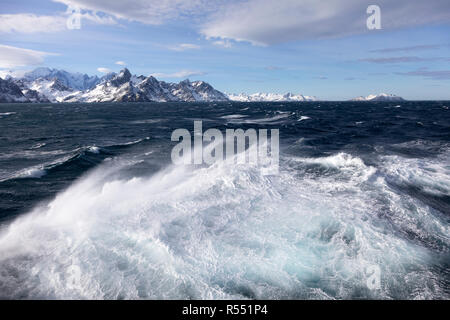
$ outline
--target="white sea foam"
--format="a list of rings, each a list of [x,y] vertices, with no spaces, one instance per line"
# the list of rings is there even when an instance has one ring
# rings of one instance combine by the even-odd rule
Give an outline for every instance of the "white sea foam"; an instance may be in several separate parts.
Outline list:
[[[46,146],[46,143],[38,143],[36,144],[29,148],[33,150],[35,149],[38,149],[43,147]]]
[[[395,201],[392,192],[375,170],[356,157],[343,153],[317,159],[285,159],[283,168],[278,176],[265,176],[259,167],[248,164],[236,166],[225,162],[217,162],[209,167],[195,168],[188,166],[169,167],[151,177],[118,178],[115,174],[127,166],[111,160],[81,179],[47,205],[39,207],[16,220],[0,233],[0,294],[6,297],[73,298],[203,298],[347,298],[364,296],[381,298],[404,297],[414,298],[414,292],[420,292],[422,298],[429,298],[442,293],[426,271],[430,257],[427,251],[392,233],[385,221],[378,216],[380,198],[386,197],[393,210],[402,210],[408,217],[407,200]],[[335,168],[338,173],[318,178],[305,174],[299,177],[289,163]],[[366,285],[366,268],[375,265],[381,268],[382,288],[371,292]],[[428,211],[427,207],[416,204],[421,211]],[[335,185],[332,193],[325,185]]]
[[[223,119],[237,119],[247,117],[246,115],[236,114],[232,114],[234,115],[228,115],[220,117]]]
[[[235,118],[229,119],[229,122],[234,123],[258,124],[271,123],[276,123],[283,119],[290,117],[292,115],[289,113],[282,113],[269,117],[265,118],[253,119],[245,119]]]
[[[40,178],[44,176],[47,173],[45,169],[40,167],[32,167],[34,168],[26,169],[24,170],[19,173],[17,177],[22,178]]]
[[[439,196],[450,196],[450,153],[440,155],[437,159],[407,159],[397,156],[387,156],[383,157],[383,161],[387,164],[383,167],[383,171],[390,177],[395,177],[396,181],[403,184],[417,187],[428,193],[429,193]]]
[[[132,145],[137,144],[139,143],[150,139],[150,137],[146,137],[141,139],[140,139],[124,143],[121,145]]]
[[[15,112],[8,112],[4,113],[0,113],[0,117],[5,116],[7,116],[12,115],[17,113]]]
[[[98,154],[100,153],[100,148],[96,146],[92,146],[88,148],[89,151],[93,153]]]

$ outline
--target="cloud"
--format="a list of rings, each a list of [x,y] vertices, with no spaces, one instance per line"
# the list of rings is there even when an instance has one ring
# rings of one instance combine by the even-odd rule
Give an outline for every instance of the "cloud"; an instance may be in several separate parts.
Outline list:
[[[57,54],[45,52],[15,47],[4,45],[0,45],[0,68],[13,68],[26,66],[33,65],[38,65],[43,63],[46,56],[51,55],[55,55]]]
[[[256,45],[265,45],[304,39],[329,38],[376,31],[369,31],[366,26],[366,20],[368,16],[366,12],[369,2],[358,0],[329,0],[325,1],[309,0],[228,0],[124,0],[120,1],[102,0],[52,0],[67,5],[79,7],[90,12],[102,12],[115,18],[155,25],[182,19],[195,28],[205,37],[214,41],[214,45],[231,46],[226,40],[247,41]],[[390,29],[441,22],[450,21],[450,2],[446,0],[413,1],[409,0],[377,0],[377,4],[381,9],[382,29]]]
[[[83,21],[87,20],[95,24],[106,25],[114,25],[118,24],[116,20],[113,17],[109,16],[100,16],[98,13],[94,12],[93,13],[89,12],[85,12],[80,14],[81,23],[83,23]]]
[[[175,51],[183,51],[195,49],[199,49],[202,48],[198,45],[189,43],[183,43],[175,45],[166,47],[170,50]]]
[[[0,14],[0,32],[5,33],[10,33],[14,32],[25,33],[50,32],[57,32],[66,29],[66,22],[67,18],[62,16],[39,16],[32,14]]]
[[[123,61],[116,61],[115,64],[123,66],[126,66],[126,63]]]
[[[67,20],[70,13],[68,10],[66,13],[50,16],[40,16],[33,14],[26,13],[12,14],[0,14],[0,33],[11,33],[15,32],[20,33],[45,33],[58,32],[68,30],[67,25]],[[118,24],[112,17],[102,16],[96,13],[85,12],[80,14],[81,24],[84,21],[89,21],[96,24],[109,25]]]
[[[111,71],[110,69],[102,67],[98,67],[100,68],[97,68],[97,72],[98,71],[102,73],[110,73]]]
[[[415,71],[405,72],[396,72],[395,74],[399,75],[408,76],[417,76],[431,79],[436,80],[445,80],[450,79],[450,70],[443,70],[431,71],[426,68],[422,68]]]
[[[161,24],[169,20],[180,18],[190,15],[191,16],[213,10],[215,4],[207,0],[124,0],[120,1],[102,0],[53,0],[53,1],[96,12],[103,12],[111,15],[117,18],[141,22],[141,23],[155,25]]]
[[[406,56],[402,57],[397,57],[375,58],[371,58],[359,59],[359,61],[366,62],[382,64],[401,63],[417,62],[430,61],[434,61],[449,60],[446,58],[437,57],[431,58],[424,58],[413,56]]]
[[[367,30],[366,23],[367,15],[366,10],[369,3],[358,0],[330,0],[326,1],[308,0],[299,1],[293,0],[264,1],[260,0],[247,0],[227,4],[215,13],[209,16],[208,21],[202,25],[200,32],[206,37],[213,39],[233,39],[237,41],[247,41],[257,45],[265,45],[304,39],[325,38],[343,36],[368,32],[375,32]],[[377,0],[377,4],[381,9],[382,29],[391,29],[450,20],[450,2],[446,0],[414,1],[405,0]]]
[[[26,73],[30,71],[31,70],[0,70],[0,78],[5,79],[9,77],[16,78],[22,78]]]
[[[216,40],[218,41],[213,41],[213,43],[214,45],[226,48],[230,48],[232,47],[232,43],[228,40]]]
[[[316,78],[317,79],[322,80],[326,80],[329,78],[326,76],[319,76],[314,78]]]
[[[206,74],[204,72],[185,70],[181,70],[181,71],[173,73],[158,73],[150,74],[153,76],[157,78],[185,78],[193,76],[202,75]]]
[[[359,59],[359,61],[366,62],[377,63],[381,64],[388,63],[396,63],[415,62],[425,61],[427,60],[422,58],[416,57],[390,57],[386,58],[371,58]]]
[[[401,47],[394,48],[390,48],[378,49],[369,51],[369,52],[378,53],[398,52],[400,51],[402,52],[406,52],[422,50],[437,49],[441,47],[441,45],[419,45],[415,46]]]

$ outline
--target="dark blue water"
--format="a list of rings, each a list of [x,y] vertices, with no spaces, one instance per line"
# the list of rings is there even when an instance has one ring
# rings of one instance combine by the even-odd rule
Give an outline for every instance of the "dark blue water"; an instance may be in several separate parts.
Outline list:
[[[346,102],[316,102],[312,103],[199,103],[91,104],[0,104],[0,298],[103,298],[110,299],[195,298],[294,298],[311,299],[324,298],[437,299],[450,297],[450,119],[449,102],[362,103]],[[172,130],[179,128],[193,130],[193,120],[203,120],[203,128],[280,129],[280,173],[275,176],[262,175],[258,167],[217,163],[210,167],[173,167],[169,156],[175,143],[170,140]],[[379,285],[368,285],[374,269],[379,270]]]

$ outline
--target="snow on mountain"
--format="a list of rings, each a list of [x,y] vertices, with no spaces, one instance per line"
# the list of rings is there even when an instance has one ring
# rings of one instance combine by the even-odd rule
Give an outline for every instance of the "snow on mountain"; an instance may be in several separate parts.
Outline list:
[[[317,97],[311,96],[305,96],[300,94],[296,95],[291,93],[282,94],[270,93],[259,93],[249,94],[251,95],[243,93],[239,94],[228,94],[228,98],[233,101],[248,102],[261,102],[265,101],[276,102],[299,101],[318,101]]]
[[[169,83],[150,77],[132,75],[126,67],[118,73],[110,73],[100,78],[79,73],[72,73],[62,70],[47,68],[38,68],[30,72],[25,73],[23,77],[17,79],[10,76],[0,82],[0,102],[148,102],[152,101],[161,102],[182,101],[191,102],[202,101],[206,102],[213,101],[263,102],[268,101],[278,102],[299,101],[317,101],[317,97],[291,93],[281,94],[274,93],[234,94],[225,94],[215,89],[209,84],[203,81],[191,81],[187,79],[177,83]],[[370,95],[366,97],[358,97],[350,101],[404,101],[400,96],[382,93],[377,95]]]
[[[92,90],[84,91],[80,91],[68,96],[64,100],[64,102],[132,102],[145,101],[139,93],[139,90],[134,86],[131,73],[125,68],[118,74],[113,76],[112,78],[97,85]],[[136,81],[135,77],[133,80]]]
[[[361,96],[353,99],[350,100],[352,101],[394,101],[392,102],[399,101],[403,101],[405,100],[401,97],[392,94],[380,93],[382,94],[375,95],[373,94],[369,95],[366,97]]]
[[[58,79],[60,83],[67,87],[82,91],[83,90],[87,90],[92,88],[102,81],[102,78],[98,78],[97,76],[89,76],[85,74],[77,73],[72,73],[62,70],[42,67],[26,73],[22,78],[23,81],[30,82],[40,79],[49,80]]]
[[[10,79],[4,80],[0,78],[0,103],[21,102],[29,102],[29,101],[25,96],[19,86],[16,84]]]
[[[178,101],[228,101],[227,97],[222,93],[216,90],[206,82],[200,81],[191,82],[187,79],[178,83],[167,83],[163,81],[159,81],[153,77],[133,76],[126,67],[121,72],[110,79],[99,84],[91,90],[82,92],[78,92],[68,96],[63,100],[66,102],[142,102],[155,101],[159,102]]]
[[[146,102],[155,101],[159,102],[180,101],[228,101],[228,97],[204,81],[191,81],[187,79],[178,83],[169,83],[150,77],[132,75],[129,70],[125,68],[118,73],[110,73],[100,78],[76,73],[71,73],[61,70],[46,68],[38,68],[33,71],[27,73],[22,77],[16,79],[9,76],[7,80],[2,80],[0,91],[0,99],[5,102],[135,102]]]
[[[47,80],[43,78],[39,78],[31,83],[28,88],[39,93],[42,98],[40,99],[46,99],[51,102],[62,102],[66,96],[72,93],[75,90],[64,85],[58,78],[50,79],[52,80]]]
[[[228,99],[226,95],[219,91],[214,89],[212,86],[205,82],[201,81],[197,81],[191,82],[187,79],[178,83],[178,84],[162,82],[162,88],[170,92],[172,96],[177,97],[173,101],[227,101]]]

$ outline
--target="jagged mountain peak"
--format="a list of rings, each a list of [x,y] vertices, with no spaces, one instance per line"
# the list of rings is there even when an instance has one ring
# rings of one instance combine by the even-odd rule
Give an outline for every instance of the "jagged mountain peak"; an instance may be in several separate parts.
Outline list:
[[[111,85],[118,87],[130,81],[132,77],[131,72],[126,68],[124,68],[116,75],[112,77],[113,78],[109,81]]]
[[[96,76],[92,77],[78,73],[71,73],[61,70],[43,67],[29,72],[22,78],[12,81],[20,83],[15,100],[27,102],[26,93],[37,102],[45,101],[58,102],[111,102],[115,101],[126,102],[135,102],[156,101],[160,102],[171,101],[227,101],[229,97],[215,89],[208,83],[204,81],[192,81],[185,79],[177,83],[170,83],[158,80],[152,76],[133,76],[128,68],[124,68],[118,73],[109,73],[100,78]],[[20,89],[24,97],[19,97]]]
[[[124,68],[119,72],[118,76],[129,77],[131,77],[131,73],[128,68]]]
[[[24,95],[20,87],[10,79],[8,79],[4,80],[0,78],[0,103],[19,102],[28,102],[28,100]]]
[[[29,72],[25,73],[21,80],[30,83],[40,80],[46,80],[50,81],[56,77],[64,86],[76,90],[86,90],[90,89],[98,84],[101,80],[96,76],[90,76],[77,72],[73,73],[63,70],[45,67],[40,67]]]
[[[65,91],[73,91],[73,89],[68,87],[57,78],[56,77],[52,79],[52,83],[49,88],[54,90]]]

